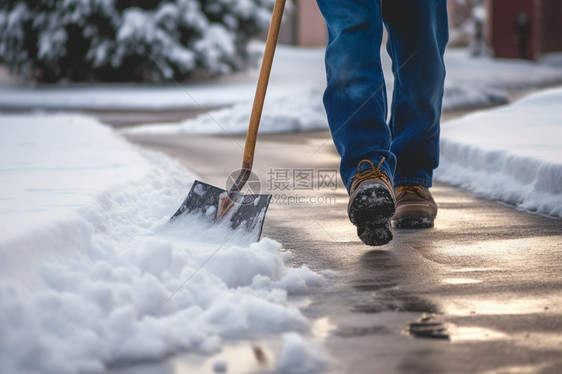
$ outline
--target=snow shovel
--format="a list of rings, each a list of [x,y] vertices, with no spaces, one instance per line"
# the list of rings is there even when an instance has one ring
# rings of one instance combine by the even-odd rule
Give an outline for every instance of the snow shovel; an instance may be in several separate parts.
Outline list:
[[[197,180],[193,184],[189,194],[175,214],[170,218],[173,219],[181,215],[195,213],[214,216],[215,221],[229,220],[232,229],[243,228],[247,231],[253,241],[258,241],[261,235],[266,212],[272,195],[264,194],[241,194],[242,189],[251,175],[258,130],[270,74],[282,16],[286,0],[276,0],[274,7],[256,90],[245,143],[242,166],[238,175],[229,191],[224,190]]]

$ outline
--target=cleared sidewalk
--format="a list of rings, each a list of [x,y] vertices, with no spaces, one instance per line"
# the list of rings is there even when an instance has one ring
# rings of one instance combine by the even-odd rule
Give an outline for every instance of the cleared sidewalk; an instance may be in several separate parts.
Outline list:
[[[304,199],[304,203],[273,203],[267,216],[264,235],[280,241],[293,252],[295,264],[306,263],[315,270],[335,269],[337,273],[328,286],[313,296],[303,311],[316,322],[310,339],[323,345],[333,360],[332,373],[463,373],[518,372],[556,373],[562,371],[562,280],[558,274],[562,255],[562,225],[560,220],[522,212],[495,202],[475,197],[459,189],[438,183],[433,190],[440,209],[435,229],[416,231],[397,231],[393,243],[379,248],[369,248],[359,242],[345,214],[347,196],[341,184],[336,190],[328,188],[297,194],[303,196],[324,197],[321,204]],[[163,152],[177,159],[209,183],[222,185],[239,158],[243,137],[235,138],[176,134],[172,136],[131,135],[128,139],[145,147]],[[338,157],[330,144],[328,131],[305,133],[260,136],[258,143],[256,167],[258,175],[266,177],[273,170],[322,169],[337,170]]]

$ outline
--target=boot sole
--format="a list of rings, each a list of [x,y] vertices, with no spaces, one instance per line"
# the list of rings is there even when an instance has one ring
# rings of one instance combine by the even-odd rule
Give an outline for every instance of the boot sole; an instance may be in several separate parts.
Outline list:
[[[381,224],[372,226],[364,227],[357,227],[357,234],[360,239],[364,244],[372,246],[379,246],[384,245],[390,242],[393,238],[392,227],[390,221],[386,221],[388,222]]]
[[[395,204],[394,199],[390,191],[382,183],[363,183],[359,188],[350,202],[348,209],[349,220],[357,227],[363,227],[380,226],[387,223],[391,219],[395,212]]]
[[[434,227],[434,219],[426,217],[404,217],[406,218],[401,218],[393,220],[394,228],[399,229],[419,229],[430,228]]]

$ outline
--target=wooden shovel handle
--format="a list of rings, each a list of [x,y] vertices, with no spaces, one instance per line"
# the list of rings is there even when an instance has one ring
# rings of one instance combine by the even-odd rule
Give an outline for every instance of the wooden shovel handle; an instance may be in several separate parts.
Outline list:
[[[243,159],[243,169],[248,168],[252,168],[257,136],[263,108],[276,46],[284,8],[285,4],[285,0],[276,0],[268,33],[262,62],[253,104],[245,145]]]
[[[272,17],[266,41],[265,49],[260,71],[247,133],[243,156],[242,169],[230,190],[228,195],[230,203],[236,200],[236,194],[241,191],[245,184],[251,174],[259,126],[268,84],[280,27],[284,8],[286,0],[276,0],[272,14]],[[229,210],[225,207],[224,211]]]

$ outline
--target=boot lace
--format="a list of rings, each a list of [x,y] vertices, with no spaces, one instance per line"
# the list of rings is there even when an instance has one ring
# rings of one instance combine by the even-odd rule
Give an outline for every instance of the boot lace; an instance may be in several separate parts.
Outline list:
[[[400,185],[402,186],[398,186],[398,188],[399,192],[403,192],[407,194],[408,194],[414,193],[421,194],[423,190],[423,187],[419,185]]]
[[[358,165],[357,169],[357,173],[352,177],[354,184],[362,182],[366,180],[375,179],[383,179],[390,184],[390,179],[385,173],[380,170],[381,165],[385,160],[384,156],[376,167],[372,161],[365,159],[361,161]],[[363,163],[368,163],[371,167],[371,169],[367,169],[361,172],[360,168]]]

